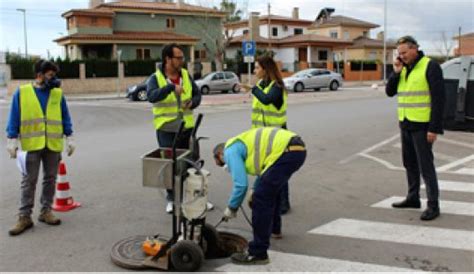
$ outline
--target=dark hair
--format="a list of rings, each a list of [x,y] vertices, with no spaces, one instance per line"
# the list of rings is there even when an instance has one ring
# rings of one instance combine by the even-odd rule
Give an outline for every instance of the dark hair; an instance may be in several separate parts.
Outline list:
[[[220,143],[216,145],[213,150],[213,154],[214,158],[216,158],[220,152],[224,150],[225,146],[225,143]]]
[[[419,46],[417,41],[411,36],[407,35],[408,36],[404,36],[398,39],[396,45],[397,43],[397,46],[401,44],[408,44],[409,46],[413,46],[417,47]]]
[[[285,86],[284,85],[280,71],[276,63],[272,57],[267,55],[257,57],[257,61],[261,67],[265,70],[267,79],[264,80],[267,80],[274,81],[283,88]]]
[[[36,77],[36,74],[40,73],[44,74],[49,71],[53,71],[57,73],[59,70],[58,66],[52,62],[41,59],[34,64],[34,69],[35,75]]]
[[[176,48],[184,52],[184,51],[182,47],[175,43],[170,43],[172,44],[168,44],[163,48],[162,53],[162,69],[164,70],[166,66],[166,57],[170,58],[174,57],[173,54],[173,49]]]

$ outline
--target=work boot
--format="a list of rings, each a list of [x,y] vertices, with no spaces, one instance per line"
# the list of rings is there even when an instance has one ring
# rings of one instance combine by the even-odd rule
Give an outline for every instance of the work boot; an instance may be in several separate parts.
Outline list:
[[[429,207],[421,214],[420,219],[424,221],[428,221],[436,219],[440,214],[440,210],[438,206],[438,208],[431,208]]]
[[[33,223],[30,216],[28,216],[20,215],[17,222],[13,228],[9,230],[9,235],[11,236],[15,236],[20,234],[29,229],[33,227],[34,224]]]
[[[270,261],[268,257],[268,255],[259,257],[251,255],[247,252],[243,252],[239,253],[234,253],[231,257],[232,262],[236,264],[249,265],[259,265],[268,264]]]
[[[405,200],[398,202],[392,204],[392,207],[397,208],[420,208],[421,206],[421,202],[418,200],[411,200],[405,199]]]
[[[271,238],[276,239],[282,239],[283,237],[282,233],[272,233],[271,236]]]
[[[61,224],[61,220],[59,218],[55,217],[51,211],[52,210],[45,210],[44,212],[43,210],[38,219],[41,222],[43,222],[49,225],[59,225]]]

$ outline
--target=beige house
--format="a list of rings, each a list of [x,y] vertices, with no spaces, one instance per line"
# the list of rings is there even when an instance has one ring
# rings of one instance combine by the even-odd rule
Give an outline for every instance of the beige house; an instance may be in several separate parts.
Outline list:
[[[323,9],[313,24],[308,29],[308,33],[311,33],[352,42],[352,45],[344,48],[334,49],[335,57],[338,61],[357,60],[373,60],[383,62],[383,33],[379,33],[377,39],[371,39],[370,36],[371,29],[378,28],[379,25],[350,17],[338,15],[330,15],[334,10]],[[387,51],[386,55],[388,63],[392,61],[393,50],[396,48],[394,43],[387,43]]]
[[[458,44],[454,51],[456,56],[465,55],[474,55],[474,32],[473,32],[462,35],[454,37],[458,42]]]

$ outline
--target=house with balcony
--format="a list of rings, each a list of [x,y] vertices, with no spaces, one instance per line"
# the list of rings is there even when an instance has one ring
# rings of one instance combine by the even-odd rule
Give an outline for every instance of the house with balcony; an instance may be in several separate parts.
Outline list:
[[[299,19],[299,9],[294,7],[291,16],[271,15],[261,15],[256,12],[252,12],[249,19],[225,24],[224,27],[229,40],[226,50],[226,58],[234,58],[241,47],[243,41],[253,40],[256,41],[257,49],[264,49],[273,51],[275,55],[275,59],[279,62],[283,71],[295,71],[309,67],[332,68],[333,57],[333,52],[335,49],[352,45],[352,42],[326,36],[309,33],[308,28],[313,24],[313,20]]]
[[[122,60],[132,60],[155,59],[161,58],[161,49],[168,43],[176,43],[184,47],[186,60],[190,62],[198,61],[207,62],[213,61],[218,50],[218,46],[221,42],[223,29],[222,22],[225,17],[226,13],[214,9],[187,4],[183,0],[179,0],[175,3],[166,2],[121,0],[116,2],[106,2],[102,0],[91,0],[88,9],[72,9],[62,14],[67,26],[68,34],[55,40],[55,42],[64,47],[65,55],[71,60],[81,60],[91,58],[116,59],[119,52]]]

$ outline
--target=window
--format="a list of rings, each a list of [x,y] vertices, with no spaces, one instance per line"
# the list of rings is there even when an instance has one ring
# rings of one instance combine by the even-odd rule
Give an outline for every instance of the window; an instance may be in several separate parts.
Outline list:
[[[347,31],[345,31],[344,34],[344,39],[349,40],[350,38],[349,32]]]
[[[272,29],[272,36],[278,36],[278,28],[274,27]]]
[[[144,60],[151,59],[151,50],[149,49],[138,48],[137,50],[136,48],[136,59],[139,60]]]
[[[175,27],[175,19],[173,18],[167,18],[166,20],[167,28],[170,29],[174,29]]]
[[[338,38],[338,32],[336,31],[330,31],[330,37],[333,38]]]
[[[203,50],[196,50],[194,51],[194,55],[195,59],[203,60],[206,59],[207,55],[207,53],[205,49],[201,49]]]
[[[212,81],[219,80],[223,80],[224,78],[224,74],[222,73],[217,73],[212,77]]]
[[[235,77],[234,73],[230,72],[225,72],[225,75],[226,79],[234,79]]]
[[[295,28],[294,31],[294,35],[299,35],[303,34],[303,29],[299,28]]]
[[[321,50],[319,51],[318,52],[318,60],[323,61],[323,60],[327,60],[328,58],[328,54],[327,50]]]
[[[91,18],[90,22],[92,26],[96,26],[98,21],[96,17],[91,17],[90,20]]]

